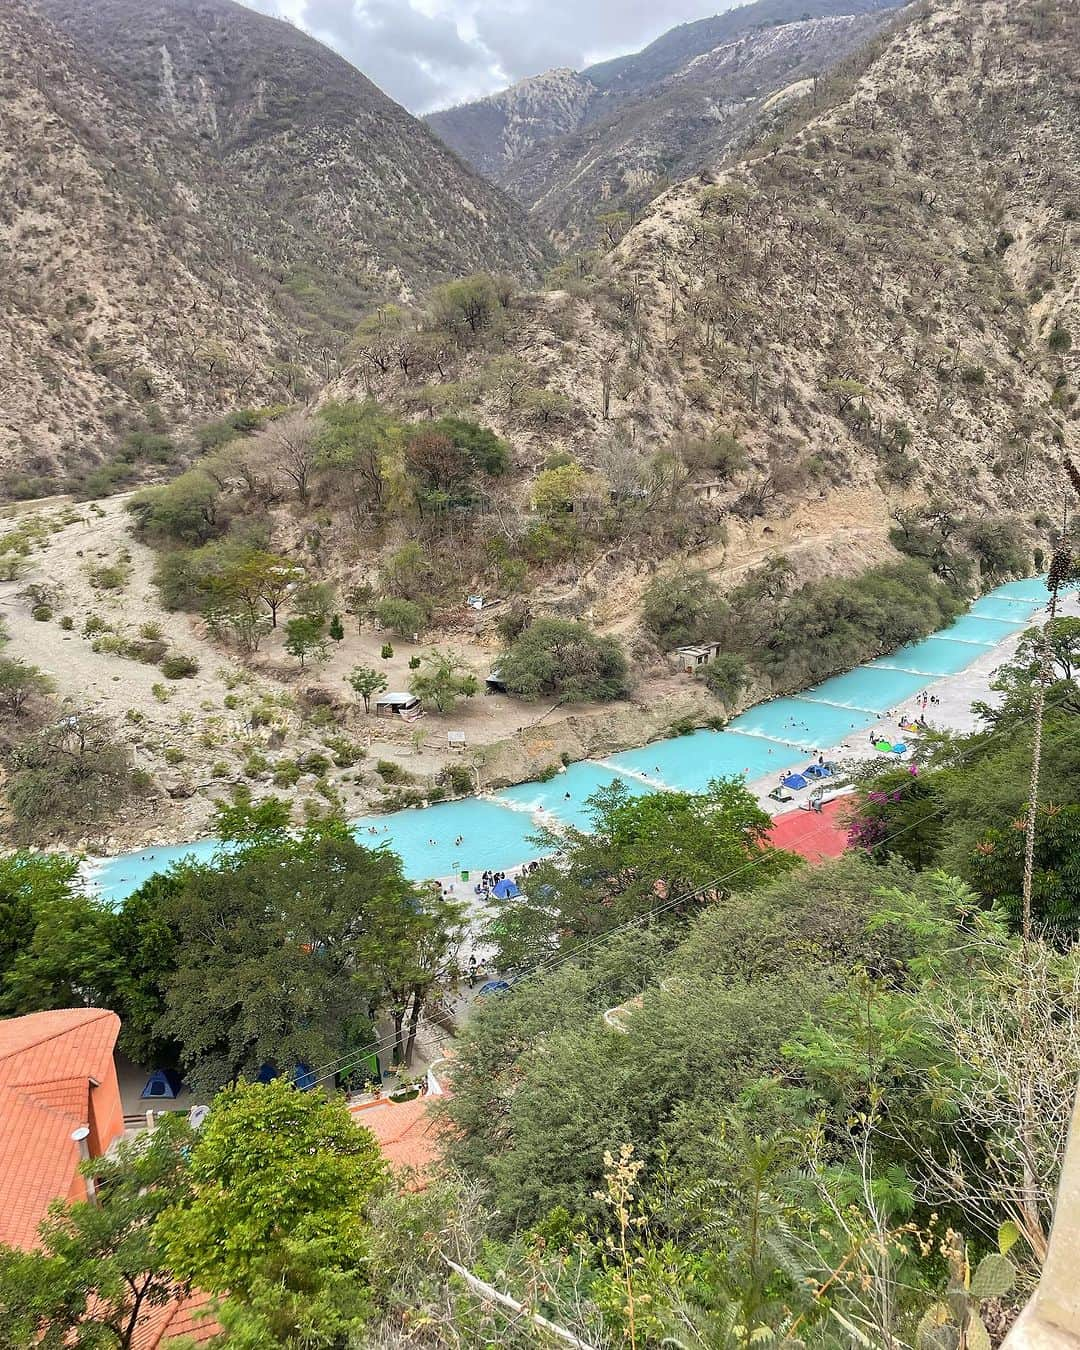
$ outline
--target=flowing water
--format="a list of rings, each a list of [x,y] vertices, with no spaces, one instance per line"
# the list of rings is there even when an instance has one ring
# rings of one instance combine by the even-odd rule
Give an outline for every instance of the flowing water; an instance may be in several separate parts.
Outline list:
[[[415,880],[484,869],[507,870],[540,852],[530,838],[540,823],[587,826],[586,798],[599,788],[618,781],[634,794],[667,789],[701,791],[715,777],[738,774],[750,781],[802,766],[808,757],[866,734],[891,710],[902,706],[935,680],[960,672],[1024,627],[1049,599],[1044,583],[1038,578],[1007,583],[979,599],[970,611],[941,632],[804,691],[801,695],[768,701],[734,718],[723,731],[702,730],[595,761],[578,762],[547,781],[524,783],[487,796],[358,819],[352,823],[360,843],[386,842],[402,857],[406,873]],[[117,904],[152,875],[184,857],[208,860],[221,846],[220,841],[205,838],[196,843],[148,849],[88,864],[87,880],[105,898]]]

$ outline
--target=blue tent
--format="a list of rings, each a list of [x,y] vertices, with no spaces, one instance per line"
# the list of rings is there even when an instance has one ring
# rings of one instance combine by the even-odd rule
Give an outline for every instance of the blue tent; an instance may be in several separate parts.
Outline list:
[[[300,1063],[295,1066],[291,1078],[293,1086],[303,1091],[312,1090],[316,1085],[317,1081],[314,1071],[307,1065]],[[256,1082],[266,1084],[282,1076],[277,1068],[273,1064],[263,1063],[256,1078]]]
[[[900,742],[892,745],[892,753],[900,755],[906,753],[907,748],[906,744]]]
[[[823,779],[832,776],[832,771],[827,765],[815,763],[807,767],[802,773],[808,778]]]
[[[520,895],[520,891],[514,882],[507,878],[504,878],[495,884],[492,890],[492,895],[499,899],[505,899],[514,898]]]
[[[144,1099],[152,1098],[173,1100],[177,1098],[183,1089],[183,1085],[180,1073],[175,1070],[158,1068],[151,1073],[140,1095]]]
[[[782,779],[783,786],[792,790],[801,790],[808,786],[808,779],[799,773],[794,773],[787,776]]]

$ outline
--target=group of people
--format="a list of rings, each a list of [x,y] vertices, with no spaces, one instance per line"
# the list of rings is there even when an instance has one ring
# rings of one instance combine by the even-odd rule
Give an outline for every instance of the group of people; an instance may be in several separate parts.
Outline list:
[[[487,900],[498,883],[508,879],[506,872],[485,869],[481,875],[481,879],[474,887],[475,894]],[[519,879],[537,870],[540,865],[539,861],[534,860],[520,868]]]

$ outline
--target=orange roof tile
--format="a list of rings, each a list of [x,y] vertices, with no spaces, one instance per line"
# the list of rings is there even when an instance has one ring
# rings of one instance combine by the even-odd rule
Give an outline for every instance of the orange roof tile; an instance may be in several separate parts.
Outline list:
[[[375,1135],[383,1155],[392,1166],[399,1169],[411,1168],[420,1174],[427,1172],[442,1154],[438,1143],[442,1125],[429,1115],[430,1097],[419,1097],[409,1101],[396,1103],[385,1100],[352,1108],[353,1118]]]
[[[102,1081],[108,1075],[120,1022],[115,1013],[96,1008],[45,1012],[0,1021],[0,1215],[0,1242],[24,1248],[36,1246],[38,1226],[53,1199],[70,1197],[77,1175],[80,1152],[71,1138],[72,1130],[88,1122],[90,1078]]]
[[[206,1312],[213,1300],[211,1296],[198,1290],[193,1290],[187,1295],[176,1299],[168,1304],[150,1308],[140,1318],[133,1333],[132,1350],[156,1350],[184,1336],[196,1344],[204,1344],[220,1333],[221,1328],[213,1315]]]
[[[0,1085],[40,1083],[85,1076],[103,1079],[107,1075],[120,1025],[120,1017],[108,1010],[88,1008],[84,1009],[47,1011],[0,1021]]]

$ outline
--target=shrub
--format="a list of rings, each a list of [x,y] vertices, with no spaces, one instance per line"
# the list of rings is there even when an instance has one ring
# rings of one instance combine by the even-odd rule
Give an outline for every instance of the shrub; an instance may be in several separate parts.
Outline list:
[[[112,814],[133,788],[127,749],[114,741],[109,722],[94,713],[69,714],[22,743],[14,753],[7,797],[17,827],[28,830],[82,824]]]
[[[198,661],[193,657],[180,653],[171,653],[163,658],[161,662],[161,671],[166,678],[173,679],[191,678],[198,673],[199,667]]]
[[[294,787],[301,775],[301,769],[295,760],[283,759],[275,763],[273,767],[273,784],[278,787]]]
[[[96,589],[111,590],[122,590],[126,585],[130,575],[130,565],[120,560],[114,563],[91,565],[87,568],[87,573],[91,586]]]
[[[104,632],[94,639],[90,648],[96,653],[109,654],[124,656],[129,654],[129,642],[119,634],[108,632]]]
[[[190,547],[205,543],[219,533],[218,510],[219,488],[203,470],[192,469],[165,485],[144,490],[131,499],[127,508],[135,517],[137,528],[141,533],[163,540]]]
[[[53,616],[53,608],[47,604],[38,604],[33,607],[31,611],[31,616],[34,620],[43,622],[50,620]]]
[[[139,626],[139,636],[144,639],[154,641],[160,640],[163,636],[163,630],[162,625],[154,621],[148,621]]]
[[[63,615],[59,621],[59,626],[65,631],[72,631],[74,628],[74,620],[72,616],[68,615]]]
[[[422,634],[428,622],[428,613],[425,608],[415,601],[396,597],[386,597],[378,602],[375,608],[376,618],[379,624],[401,638],[410,638]]]
[[[168,649],[166,643],[162,640],[139,639],[130,640],[126,645],[126,654],[132,658],[146,664],[159,664],[166,655]]]
[[[332,754],[334,765],[339,768],[349,768],[365,757],[366,751],[360,746],[343,736],[326,737],[324,744]]]
[[[629,690],[628,665],[620,644],[613,637],[599,637],[585,624],[545,617],[531,624],[501,654],[498,665],[502,682],[509,691],[525,698],[535,699],[545,695],[558,695],[569,701],[606,701],[624,696]]]
[[[662,648],[667,650],[703,639],[716,637],[726,614],[726,606],[720,597],[717,588],[703,572],[678,567],[653,578],[643,593],[641,617],[644,627],[655,637]]]
[[[707,687],[727,704],[731,704],[745,687],[749,678],[745,659],[735,653],[723,652],[718,655],[704,668],[703,677]]]
[[[453,794],[459,796],[466,795],[472,792],[475,786],[475,776],[467,766],[460,764],[446,766],[439,775],[439,781],[451,790]]]
[[[51,679],[37,668],[8,658],[0,657],[0,709],[13,716],[19,716],[32,698],[48,694],[53,688]]]
[[[476,423],[454,416],[445,416],[432,423],[432,430],[447,437],[454,446],[465,452],[475,469],[492,476],[505,474],[510,464],[509,446],[490,430]]]
[[[380,759],[375,764],[375,772],[384,782],[391,785],[404,784],[412,781],[412,775],[399,765],[391,761]]]

